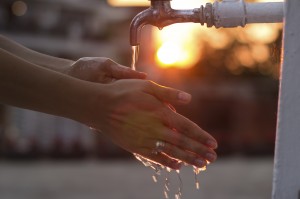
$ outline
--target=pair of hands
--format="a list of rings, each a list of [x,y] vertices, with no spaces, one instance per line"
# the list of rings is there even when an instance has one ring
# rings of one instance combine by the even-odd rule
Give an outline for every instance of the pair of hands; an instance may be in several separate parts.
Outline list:
[[[173,169],[179,169],[181,165],[181,161],[198,167],[202,167],[206,165],[207,161],[212,162],[216,160],[216,154],[214,150],[217,146],[215,139],[190,120],[179,114],[172,107],[172,105],[183,105],[189,103],[191,99],[190,95],[182,91],[159,85],[149,80],[145,80],[146,74],[132,70],[129,68],[118,64],[107,58],[81,58],[65,71],[66,74],[84,80],[103,84],[101,99],[94,101],[88,113],[86,124],[102,132],[106,135],[116,144],[130,152],[139,154],[148,159]],[[162,149],[161,153],[152,153],[156,146],[157,141],[162,141],[166,144]]]

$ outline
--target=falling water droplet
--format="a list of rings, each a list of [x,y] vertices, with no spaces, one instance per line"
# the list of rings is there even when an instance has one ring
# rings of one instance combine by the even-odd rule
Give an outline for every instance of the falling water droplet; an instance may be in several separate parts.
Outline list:
[[[169,197],[167,192],[165,191],[164,190],[164,195],[166,199],[170,198]]]
[[[156,175],[152,175],[152,178],[155,183],[157,183],[157,179]]]
[[[197,180],[195,184],[196,184],[196,189],[199,190],[200,186],[198,179]]]
[[[196,167],[194,166],[193,168],[195,181],[195,185],[197,190],[199,190],[200,186],[199,179],[198,180],[198,175],[199,175],[201,171],[205,171],[206,170],[206,166],[205,166],[201,168]]]
[[[169,184],[170,186],[169,178],[168,180],[168,175],[166,175],[165,179],[165,183],[164,188],[165,186],[166,191],[170,191]]]
[[[182,180],[180,174],[180,170],[176,170],[177,176],[178,176],[179,184],[178,190],[176,194],[175,193],[175,198],[178,199],[180,199],[182,194],[182,189],[183,185]]]
[[[166,199],[169,199],[170,187],[171,184],[169,178],[170,173],[173,171],[171,168],[163,166],[138,154],[134,154],[134,155],[136,159],[144,164],[144,166],[148,167],[154,170],[154,175],[153,173],[152,178],[154,182],[158,182],[158,177],[161,176],[161,172],[164,170],[165,171],[164,186],[164,195]],[[177,173],[179,183],[177,191],[174,196],[175,196],[175,199],[181,199],[182,193],[183,184],[182,181],[180,174],[180,170],[175,170],[176,175]],[[195,185],[197,190],[199,190],[200,186],[200,184],[198,179],[198,175],[199,175],[201,171],[205,171],[206,169],[206,167],[199,168],[194,166],[193,169],[195,180]]]

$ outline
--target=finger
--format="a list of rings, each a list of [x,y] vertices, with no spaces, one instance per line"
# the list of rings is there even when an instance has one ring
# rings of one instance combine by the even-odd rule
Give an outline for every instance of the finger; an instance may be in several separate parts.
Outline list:
[[[164,148],[162,149],[162,153],[164,153],[169,156],[176,159],[180,160],[188,164],[193,165],[199,168],[201,168],[207,165],[207,163],[205,159],[200,157],[193,153],[183,150],[176,146],[167,142],[166,141]]]
[[[173,88],[167,87],[162,86],[151,81],[148,81],[147,83],[145,92],[146,92],[154,96],[160,100],[167,103],[174,104],[186,104],[190,102],[191,100],[191,95],[187,93]]]
[[[167,115],[170,117],[164,120],[168,123],[167,125],[171,127],[176,129],[179,133],[184,135],[190,138],[190,139],[198,142],[204,144],[204,145],[213,149],[216,149],[218,145],[217,146],[217,141],[208,133],[202,129],[196,124],[178,113],[172,112],[173,113]]]
[[[138,153],[141,155],[160,165],[162,165],[166,167],[168,167],[172,169],[177,170],[181,168],[182,164],[178,161],[174,159],[173,159],[166,155],[162,153],[160,153],[154,154],[152,150],[148,149],[143,149],[141,153]]]
[[[112,62],[111,65],[111,72],[112,78],[121,79],[145,79],[147,76],[147,74],[145,73],[133,70],[131,68],[124,66],[121,65],[114,62]]]
[[[213,162],[217,159],[217,155],[214,150],[186,136],[177,132],[171,130],[167,130],[166,132],[165,130],[165,137],[164,139],[173,146],[172,148],[171,146],[171,151],[170,155],[172,155],[172,150],[176,150],[180,156],[181,160],[185,161],[185,159],[189,160],[191,163],[191,158],[194,157],[202,157],[199,159],[204,159],[210,161],[208,162]],[[177,147],[185,152],[185,154],[181,154],[183,153],[173,147]],[[184,155],[186,155],[186,158],[183,156]]]
[[[194,155],[194,157],[202,157],[200,158],[210,161],[208,162],[213,162],[217,159],[217,155],[215,151],[211,148],[197,141],[190,138],[183,134],[176,131],[177,130],[172,130],[166,127],[164,128],[166,129],[162,129],[160,134],[154,138],[151,139],[159,140],[163,140],[172,145],[186,152],[187,157],[186,157],[191,163],[191,155]],[[182,152],[178,151],[179,155],[181,153],[180,160],[185,161],[187,161],[186,160],[182,154]],[[170,153],[169,155],[175,156]]]

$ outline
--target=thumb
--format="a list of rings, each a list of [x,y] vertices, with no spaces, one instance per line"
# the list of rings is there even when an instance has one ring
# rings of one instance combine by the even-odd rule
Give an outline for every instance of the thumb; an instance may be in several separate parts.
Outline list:
[[[183,91],[168,87],[162,86],[153,82],[151,82],[149,87],[146,90],[146,92],[154,96],[160,100],[161,101],[172,104],[179,104],[177,105],[184,104],[188,104],[191,100],[192,96],[190,94]]]
[[[147,76],[147,74],[145,73],[133,70],[128,67],[120,65],[116,63],[111,65],[111,74],[113,78],[118,79],[145,79]]]

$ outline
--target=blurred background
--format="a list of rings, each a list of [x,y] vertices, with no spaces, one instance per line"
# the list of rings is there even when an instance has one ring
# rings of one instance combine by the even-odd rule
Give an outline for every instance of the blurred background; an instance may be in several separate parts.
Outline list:
[[[182,176],[189,181],[184,184],[185,192],[182,198],[195,198],[201,196],[205,198],[269,198],[271,194],[273,156],[275,139],[282,31],[282,24],[256,24],[248,25],[244,28],[224,29],[207,28],[197,24],[175,24],[162,30],[149,26],[144,27],[143,31],[137,70],[147,72],[150,79],[164,85],[181,89],[193,94],[192,104],[182,107],[176,107],[179,112],[195,122],[215,137],[219,143],[219,161],[204,173],[200,180],[203,184],[199,192],[193,190],[193,175],[184,170]],[[162,187],[151,182],[151,171],[143,167],[128,153],[114,145],[102,135],[93,132],[85,126],[70,120],[41,113],[0,105],[0,198],[156,198],[163,198]],[[149,6],[150,2],[146,0],[27,0],[21,1],[0,0],[0,33],[34,50],[51,55],[75,60],[87,56],[109,57],[122,64],[130,66],[132,53],[129,43],[129,28],[131,20],[136,14]],[[178,9],[195,8],[205,4],[209,0],[172,0],[172,7]]]

